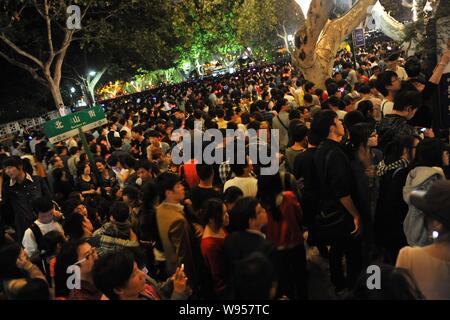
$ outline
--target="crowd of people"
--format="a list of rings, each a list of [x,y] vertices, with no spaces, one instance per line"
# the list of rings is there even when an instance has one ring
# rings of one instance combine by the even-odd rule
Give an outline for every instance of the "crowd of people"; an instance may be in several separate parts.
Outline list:
[[[445,53],[431,76],[426,79],[422,73],[422,61],[416,57],[405,59],[379,46],[358,53],[356,66],[350,53],[342,50],[338,55],[332,77],[322,84],[311,83],[289,64],[259,65],[231,74],[160,87],[151,91],[103,102],[109,124],[87,134],[91,162],[78,137],[51,145],[43,132],[37,131],[1,149],[0,292],[4,299],[112,300],[209,299],[308,299],[310,279],[307,251],[314,246],[329,263],[329,277],[338,297],[350,299],[450,299],[450,212],[449,147],[433,134],[432,114],[437,111],[433,99],[445,67],[450,61],[450,51]],[[246,153],[242,162],[224,157],[221,163],[207,164],[193,154],[190,161],[173,162],[173,150],[182,137],[174,133],[180,128],[201,134],[210,129],[219,129],[223,136],[214,149],[218,155],[235,146],[240,138],[227,132],[253,129],[270,137],[270,129],[279,129],[279,152],[275,155],[281,169],[272,175],[260,174],[265,164],[252,161]],[[381,265],[381,290],[370,290],[367,286],[367,266]]]

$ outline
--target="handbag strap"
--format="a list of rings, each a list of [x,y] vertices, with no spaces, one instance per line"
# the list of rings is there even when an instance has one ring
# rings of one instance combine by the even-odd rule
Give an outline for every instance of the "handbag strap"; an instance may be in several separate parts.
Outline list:
[[[288,131],[289,131],[288,127],[283,123],[278,114],[277,117],[277,118],[281,125]]]

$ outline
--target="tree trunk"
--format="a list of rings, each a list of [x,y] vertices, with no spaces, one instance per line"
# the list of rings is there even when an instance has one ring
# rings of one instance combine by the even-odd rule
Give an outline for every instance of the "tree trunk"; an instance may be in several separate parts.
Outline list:
[[[64,105],[63,99],[61,94],[60,87],[56,85],[53,81],[49,81],[49,83],[48,83],[54,102],[57,109],[60,113],[62,115],[63,115]]]
[[[313,0],[310,7],[307,20],[305,24],[301,29],[297,31],[295,38],[295,46],[296,48],[292,57],[295,65],[299,67],[307,80],[315,83],[317,87],[325,89],[325,80],[331,76],[332,69],[339,46],[352,31],[366,18],[368,6],[375,4],[376,0],[359,0],[348,13],[341,17],[332,21],[327,20],[334,7],[332,1]]]

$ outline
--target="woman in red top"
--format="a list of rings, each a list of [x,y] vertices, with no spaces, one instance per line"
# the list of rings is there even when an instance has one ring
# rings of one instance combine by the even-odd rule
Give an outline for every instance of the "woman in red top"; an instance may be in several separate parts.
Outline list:
[[[304,243],[302,224],[302,210],[297,198],[293,192],[283,192],[281,176],[278,173],[274,175],[261,175],[258,180],[258,196],[268,213],[268,223],[265,229],[267,240],[271,241],[277,248],[279,280],[278,297],[285,295],[292,299],[307,299],[306,262],[306,254]]]
[[[215,294],[219,297],[225,292],[225,277],[226,275],[223,244],[227,234],[224,228],[229,224],[229,218],[225,204],[219,199],[210,199],[204,203],[202,213],[206,224],[201,242],[201,251],[207,267],[210,272],[212,279],[212,286]]]

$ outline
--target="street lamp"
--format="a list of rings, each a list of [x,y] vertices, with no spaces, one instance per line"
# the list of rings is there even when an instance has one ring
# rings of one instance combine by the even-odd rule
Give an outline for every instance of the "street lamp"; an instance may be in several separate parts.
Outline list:
[[[77,90],[73,87],[71,87],[70,91],[72,92],[70,93],[75,93],[76,91]]]
[[[89,73],[89,77],[90,76],[92,77],[96,75],[96,71],[90,71]]]

